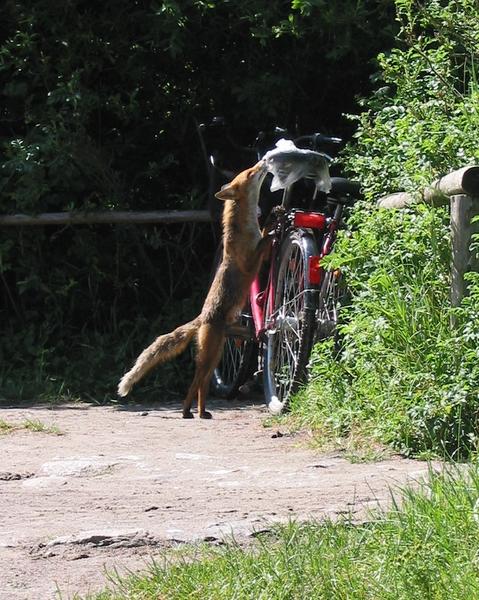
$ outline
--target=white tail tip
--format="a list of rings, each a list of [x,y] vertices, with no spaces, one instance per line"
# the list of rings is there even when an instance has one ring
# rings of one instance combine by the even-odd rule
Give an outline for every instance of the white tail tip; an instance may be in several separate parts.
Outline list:
[[[120,382],[118,386],[118,395],[122,397],[125,397],[129,392],[131,388],[131,385],[126,381],[125,380],[125,376]]]

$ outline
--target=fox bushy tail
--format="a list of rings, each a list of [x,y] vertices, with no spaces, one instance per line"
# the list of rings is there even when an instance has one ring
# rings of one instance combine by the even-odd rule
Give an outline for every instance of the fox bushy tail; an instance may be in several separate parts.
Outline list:
[[[132,369],[123,376],[118,386],[118,394],[123,397],[127,395],[131,389],[146,373],[159,364],[167,361],[182,353],[187,347],[200,327],[201,322],[199,316],[197,318],[179,327],[172,332],[160,336],[139,355]]]

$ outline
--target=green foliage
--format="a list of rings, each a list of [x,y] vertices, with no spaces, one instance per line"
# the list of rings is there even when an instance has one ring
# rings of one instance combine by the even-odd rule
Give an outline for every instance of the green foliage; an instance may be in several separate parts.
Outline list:
[[[347,518],[335,523],[288,524],[280,527],[270,536],[261,536],[250,548],[242,549],[238,544],[230,543],[223,547],[193,549],[160,554],[147,573],[121,579],[113,576],[111,590],[92,596],[97,600],[149,599],[165,597],[173,599],[266,599],[277,600],[313,598],[326,600],[344,598],[355,600],[377,599],[386,600],[415,600],[419,598],[446,600],[478,599],[479,595],[479,579],[477,567],[477,556],[479,478],[476,466],[469,471],[433,475],[417,490],[405,489],[398,493],[392,509],[372,514],[369,521],[357,525]]]
[[[363,105],[366,110],[360,116],[352,118],[358,122],[357,143],[350,147],[346,164],[352,171],[359,174],[369,197],[374,198],[390,191],[404,190],[415,191],[455,168],[479,161],[477,131],[479,127],[479,91],[476,65],[479,59],[479,22],[477,14],[477,3],[473,0],[453,0],[448,2],[405,0],[396,3],[401,30],[397,47],[387,54],[380,54],[378,58],[381,72],[377,79],[377,90]]]
[[[139,352],[158,335],[195,316],[204,291],[210,261],[208,253],[199,254],[206,233],[200,226],[105,226],[15,231],[3,240],[1,248],[9,245],[15,249],[15,254],[1,262],[0,279],[8,290],[6,312],[11,317],[1,324],[4,332],[0,345],[1,387],[3,395],[8,398],[32,397],[62,398],[81,397],[99,401],[114,398],[118,378],[130,365]],[[156,383],[157,390],[184,389],[184,371],[190,361],[186,354],[182,361],[166,365]]]
[[[364,204],[356,208],[350,221],[355,233],[340,240],[329,264],[342,269],[353,293],[351,305],[343,311],[342,341],[344,350],[337,358],[328,343],[316,349],[315,379],[292,409],[333,436],[345,436],[358,429],[407,453],[434,453],[459,458],[477,450],[479,396],[478,341],[479,279],[470,274],[470,295],[457,310],[451,308],[449,296],[449,225],[446,210],[427,207],[398,211],[379,209]],[[471,1],[430,2],[397,1],[397,8],[402,27],[398,48],[380,58],[382,69],[380,88],[364,103],[367,110],[360,116],[357,143],[349,147],[346,164],[364,184],[367,197],[373,199],[384,193],[405,189],[415,192],[441,175],[479,158],[477,146],[478,115],[475,63],[478,57],[479,22]]]
[[[168,207],[173,199],[175,207],[182,207],[178,195],[196,185],[202,161],[193,121],[217,113],[224,114],[232,125],[242,127],[245,140],[252,141],[257,131],[273,119],[291,127],[331,127],[354,102],[349,80],[370,74],[367,61],[391,39],[390,19],[392,2],[346,1],[339,10],[324,2],[269,3],[262,0],[221,3],[196,0],[142,3],[120,0],[112,4],[98,3],[90,7],[79,0],[73,0],[65,6],[43,0],[19,3],[9,0],[3,3],[1,25],[5,34],[0,53],[1,96],[4,109],[0,117],[2,129],[0,182],[3,210],[37,211],[51,209],[86,208],[89,204],[111,208],[124,205]],[[324,100],[337,94],[334,109]],[[370,33],[378,27],[382,34],[372,38]]]
[[[364,207],[356,210],[352,222],[355,231],[351,237],[341,239],[330,262],[336,267],[340,265],[350,287],[353,299],[350,307],[344,311],[346,320],[341,329],[343,350],[337,357],[328,343],[316,348],[313,363],[314,380],[307,391],[293,403],[293,410],[340,438],[357,429],[383,442],[391,443],[406,453],[432,450],[458,458],[477,446],[476,433],[479,385],[477,321],[470,320],[479,305],[470,296],[468,306],[455,311],[450,307],[448,274],[449,258],[448,216],[445,210],[433,210],[423,207],[416,210],[392,211]],[[450,328],[453,317],[457,322],[456,328]]]

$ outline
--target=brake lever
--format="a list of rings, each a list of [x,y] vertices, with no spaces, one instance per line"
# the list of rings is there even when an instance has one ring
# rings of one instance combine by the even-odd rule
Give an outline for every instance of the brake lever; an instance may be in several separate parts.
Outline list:
[[[284,228],[287,220],[291,220],[291,216],[285,207],[281,205],[277,205],[272,208],[271,213],[270,213],[274,219],[274,230],[276,234],[280,234]]]

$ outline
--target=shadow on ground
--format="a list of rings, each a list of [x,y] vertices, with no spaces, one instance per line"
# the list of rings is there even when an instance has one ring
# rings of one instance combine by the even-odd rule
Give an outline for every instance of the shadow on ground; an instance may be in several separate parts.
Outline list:
[[[0,418],[2,409],[16,409],[43,410],[53,409],[57,411],[66,410],[70,411],[74,410],[85,411],[101,406],[113,408],[113,410],[133,413],[154,412],[166,412],[177,411],[181,414],[182,398],[178,394],[177,398],[162,401],[140,402],[129,401],[127,402],[87,403],[82,401],[76,402],[67,401],[63,402],[46,402],[42,400],[26,400],[22,401],[0,400]],[[259,391],[253,394],[241,395],[237,399],[229,400],[212,397],[208,397],[207,408],[213,412],[223,412],[231,410],[240,410],[263,404],[263,396]],[[193,412],[195,412],[195,406],[193,406]]]

